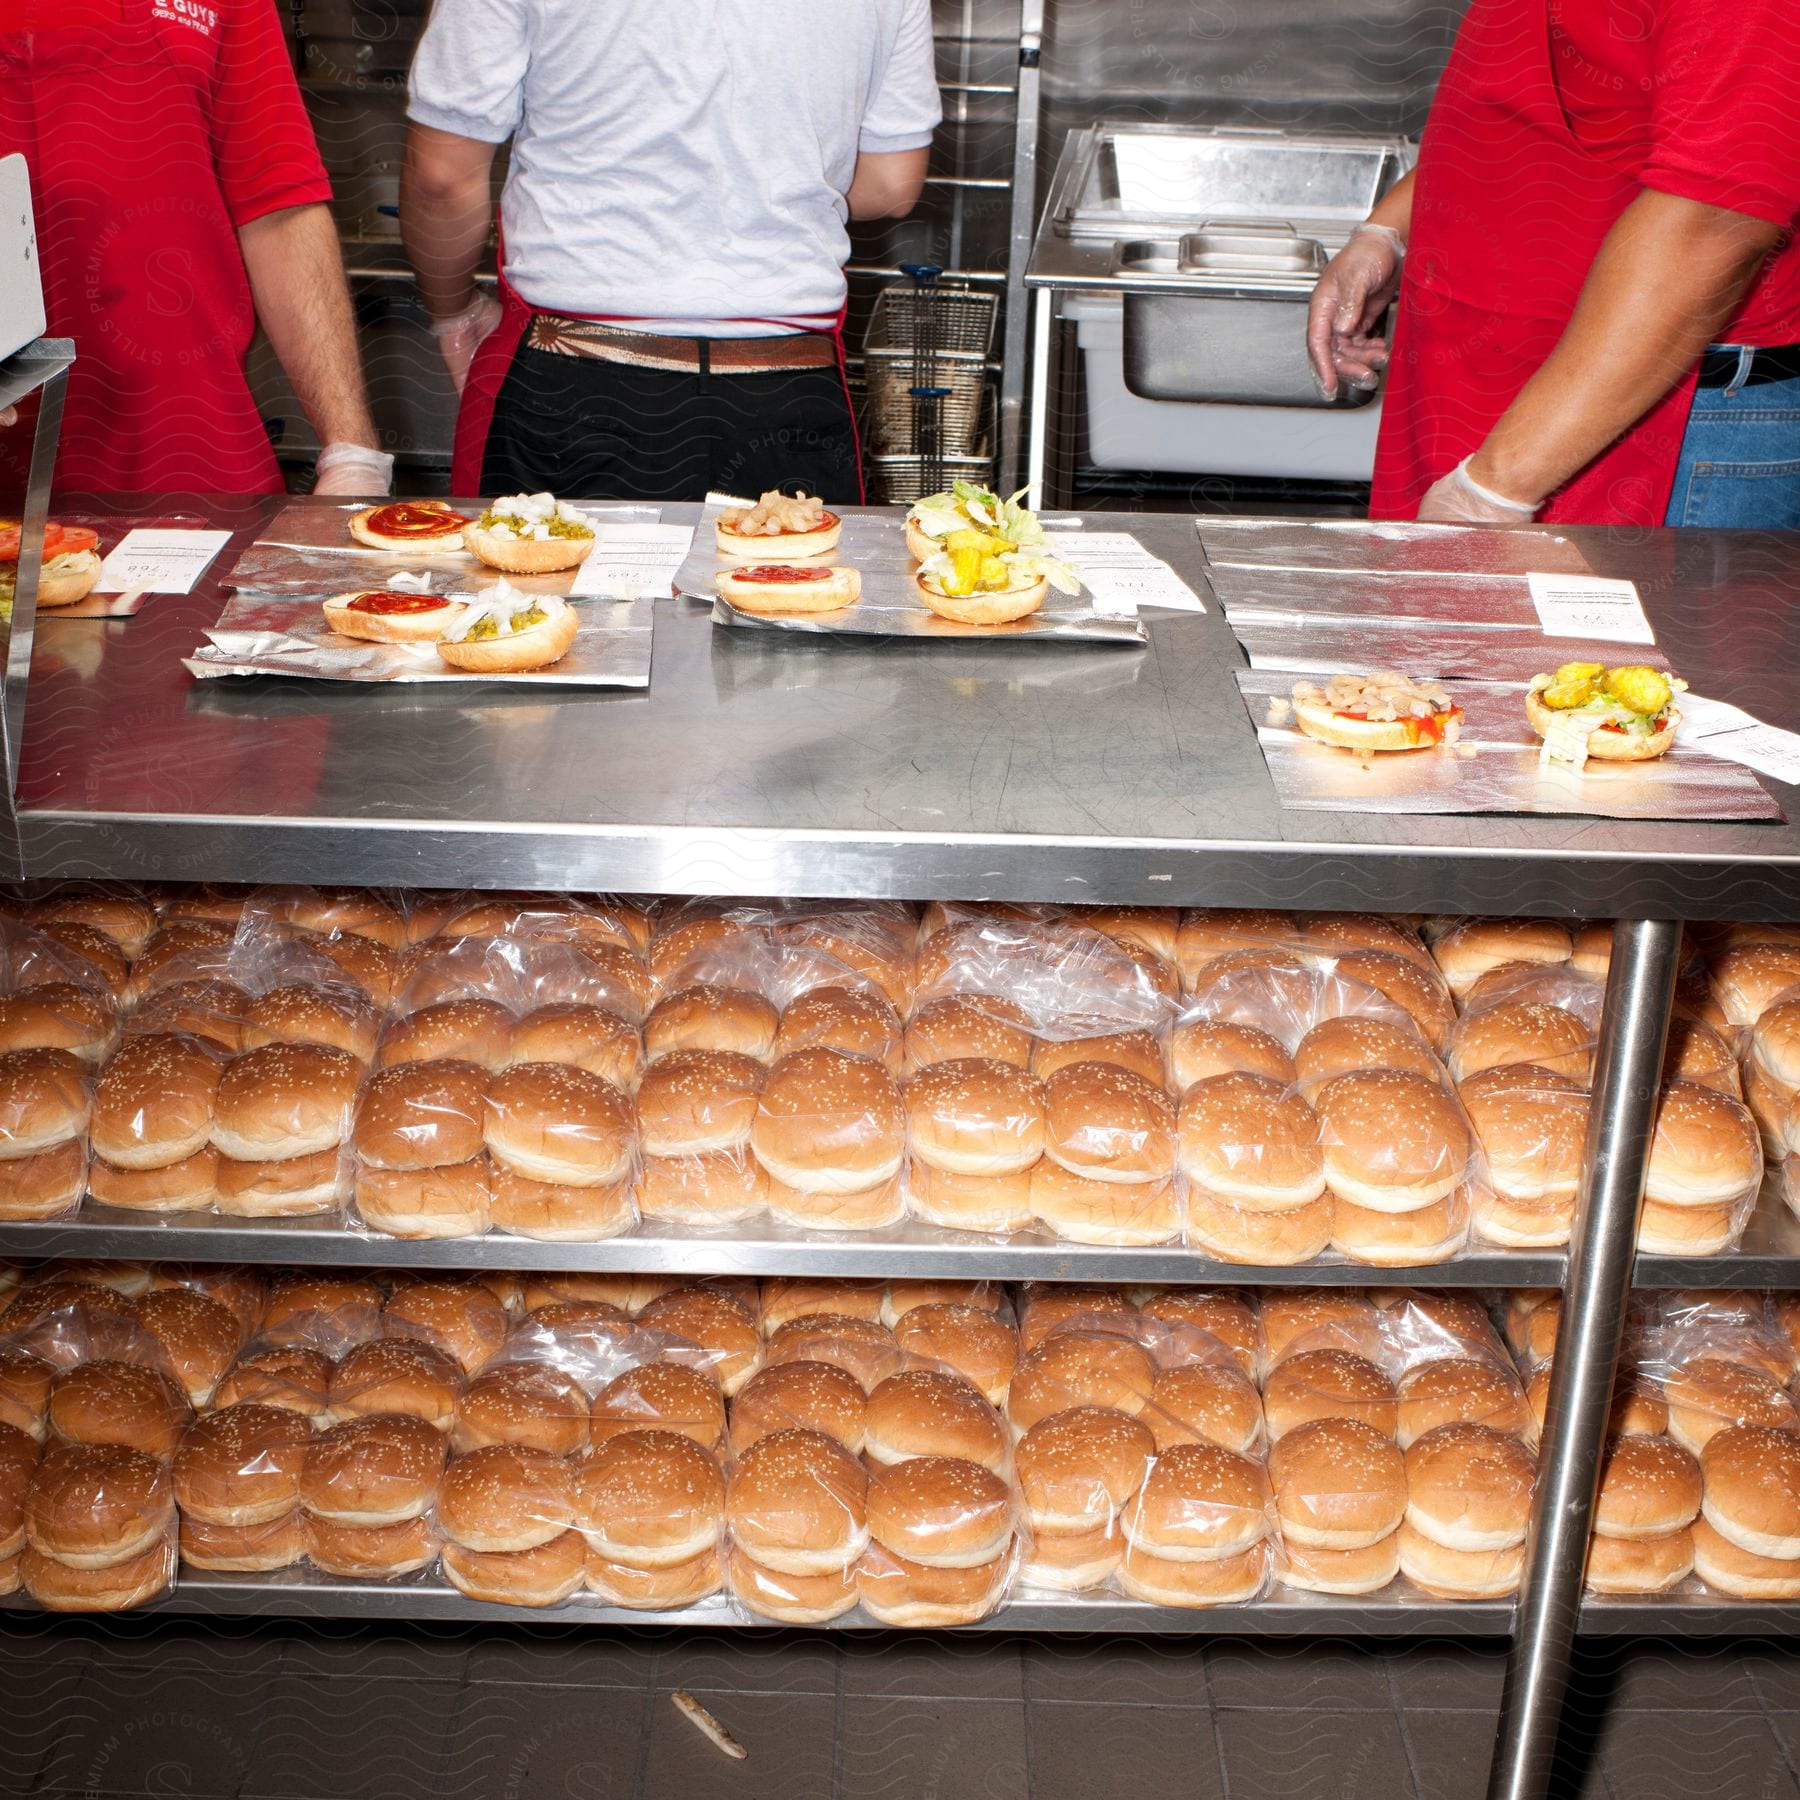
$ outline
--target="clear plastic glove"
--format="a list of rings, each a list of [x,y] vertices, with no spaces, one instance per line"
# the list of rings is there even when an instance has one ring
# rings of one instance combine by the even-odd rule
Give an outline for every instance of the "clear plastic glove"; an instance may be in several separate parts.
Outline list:
[[[449,318],[432,321],[431,330],[450,373],[454,388],[459,395],[464,389],[475,353],[486,338],[499,325],[503,311],[501,302],[491,294],[483,293],[464,311]]]
[[[1376,387],[1389,356],[1386,339],[1369,335],[1398,292],[1404,243],[1398,232],[1387,226],[1366,223],[1358,226],[1318,279],[1309,307],[1307,325],[1308,352],[1320,391],[1328,399],[1336,399],[1342,384],[1367,391]]]
[[[1479,525],[1509,525],[1531,522],[1542,501],[1520,501],[1507,498],[1481,485],[1468,474],[1469,458],[1465,458],[1447,475],[1431,486],[1422,499],[1417,516],[1421,522],[1457,523]]]
[[[390,454],[353,442],[334,442],[321,449],[316,465],[314,494],[345,496],[386,495],[391,491],[394,457]]]
[[[17,423],[18,417],[17,407],[9,406],[0,410],[0,429],[8,428]]]

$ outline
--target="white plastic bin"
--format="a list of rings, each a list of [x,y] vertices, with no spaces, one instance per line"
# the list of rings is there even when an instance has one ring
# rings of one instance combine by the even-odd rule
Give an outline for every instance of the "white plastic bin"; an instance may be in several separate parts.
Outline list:
[[[1085,370],[1089,459],[1098,468],[1366,482],[1371,474],[1382,400],[1343,412],[1307,407],[1221,405],[1147,400],[1130,393],[1124,381],[1122,301],[1114,294],[1065,294],[1061,316],[1075,322]],[[1304,307],[1294,307],[1296,330],[1304,327]]]

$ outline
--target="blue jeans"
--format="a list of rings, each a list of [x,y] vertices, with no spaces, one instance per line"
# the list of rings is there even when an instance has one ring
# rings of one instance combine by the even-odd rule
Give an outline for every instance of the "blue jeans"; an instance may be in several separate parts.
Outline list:
[[[1683,442],[1666,518],[1667,526],[1800,529],[1800,377],[1752,386],[1697,389]]]

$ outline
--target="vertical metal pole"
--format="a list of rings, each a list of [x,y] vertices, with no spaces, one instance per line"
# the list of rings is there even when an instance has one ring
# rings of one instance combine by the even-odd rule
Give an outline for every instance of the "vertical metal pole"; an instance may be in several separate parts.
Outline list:
[[[1488,1790],[1489,1800],[1546,1800],[1575,1643],[1590,1525],[1631,1286],[1636,1234],[1676,974],[1681,926],[1672,920],[1616,922],[1582,1177],[1567,1269],[1540,1459],[1540,1470]]]
[[[1006,494],[1021,486],[1022,439],[1029,351],[1028,297],[1024,277],[1032,247],[1035,224],[1039,126],[1041,40],[1044,23],[1044,0],[1021,0],[1019,44],[1000,402],[1000,470],[996,485]]]
[[[1049,288],[1040,288],[1035,294],[1032,312],[1033,326],[1029,453],[1025,474],[1027,507],[1035,510],[1044,506],[1044,482],[1048,448],[1050,372],[1052,348],[1054,294]]]

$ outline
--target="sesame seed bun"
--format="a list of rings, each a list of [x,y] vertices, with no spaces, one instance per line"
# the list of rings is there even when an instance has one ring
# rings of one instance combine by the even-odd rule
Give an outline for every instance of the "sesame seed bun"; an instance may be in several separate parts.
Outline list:
[[[1261,1366],[1262,1336],[1257,1315],[1247,1300],[1235,1293],[1179,1287],[1148,1294],[1140,1306],[1144,1317],[1162,1322],[1178,1334],[1183,1348],[1189,1346],[1188,1332],[1202,1333],[1228,1348],[1241,1371],[1254,1381]]]
[[[1715,1090],[1684,1080],[1666,1085],[1658,1109],[1646,1180],[1647,1197],[1665,1206],[1715,1207],[1729,1204],[1758,1188],[1764,1168],[1759,1135],[1748,1109]]]
[[[1425,1593],[1441,1598],[1464,1600],[1501,1599],[1517,1591],[1522,1570],[1523,1544],[1490,1551],[1459,1551],[1445,1546],[1421,1533],[1409,1522],[1402,1526],[1398,1537],[1401,1573]]]
[[[301,1521],[306,1561],[325,1574],[354,1579],[384,1579],[417,1572],[437,1561],[442,1541],[430,1517],[422,1515],[383,1525],[357,1526],[303,1511]]]
[[[721,1287],[690,1286],[667,1293],[648,1303],[637,1317],[642,1327],[667,1333],[698,1348],[728,1397],[735,1394],[764,1364],[765,1348],[756,1321],[746,1306]]]
[[[1169,1242],[1179,1235],[1181,1227],[1180,1191],[1174,1179],[1126,1183],[1074,1172],[1047,1157],[1030,1171],[1031,1213],[1063,1240],[1093,1244],[1145,1245]]]
[[[857,1593],[864,1610],[881,1624],[913,1628],[942,1628],[973,1623],[995,1610],[1005,1596],[1012,1571],[1012,1559],[1004,1553],[987,1563],[949,1568],[926,1566],[876,1546],[855,1565]]]
[[[1759,1370],[1714,1357],[1701,1357],[1670,1373],[1662,1384],[1669,1411],[1669,1433],[1681,1447],[1700,1455],[1714,1436],[1733,1426],[1748,1426],[1800,1432],[1800,1409],[1778,1381]]]
[[[1317,1200],[1324,1192],[1325,1180],[1318,1119],[1306,1101],[1265,1076],[1240,1073],[1210,1077],[1186,1088],[1179,1114],[1179,1162],[1183,1176],[1211,1196],[1254,1211],[1284,1212]]]
[[[209,1572],[260,1573],[290,1567],[301,1561],[305,1553],[304,1514],[296,1507],[284,1514],[255,1525],[224,1525],[204,1522],[183,1508],[180,1519],[178,1541],[181,1565]]]
[[[332,1370],[327,1398],[335,1421],[383,1413],[407,1414],[446,1432],[452,1427],[463,1378],[461,1369],[452,1357],[424,1342],[399,1338],[377,1340],[353,1348]]]
[[[1800,1561],[1800,1435],[1791,1429],[1773,1429],[1760,1425],[1734,1425],[1710,1438],[1700,1455],[1705,1488],[1701,1512],[1712,1529],[1732,1544],[1755,1556]]]
[[[1324,1549],[1358,1549],[1382,1540],[1398,1529],[1408,1504],[1404,1457],[1388,1436],[1354,1419],[1322,1416],[1298,1427],[1275,1443],[1269,1457],[1269,1473],[1283,1537],[1291,1544]]]
[[[768,1341],[767,1360],[771,1366],[792,1362],[824,1362],[834,1364],[852,1375],[867,1392],[903,1368],[905,1359],[892,1332],[878,1321],[849,1315],[820,1313],[788,1321],[777,1328]]]
[[[671,1432],[689,1438],[704,1450],[715,1450],[724,1434],[726,1422],[725,1396],[713,1371],[674,1363],[651,1363],[631,1368],[616,1376],[593,1399],[590,1423],[593,1444],[599,1446],[622,1434],[646,1429]]]
[[[1471,1423],[1451,1423],[1436,1428],[1417,1439],[1404,1454],[1408,1489],[1407,1522],[1419,1533],[1446,1548],[1464,1552],[1497,1551],[1524,1542],[1537,1471],[1533,1455],[1517,1437]]]
[[[1662,1593],[1680,1584],[1694,1569],[1694,1544],[1692,1531],[1684,1528],[1658,1538],[1627,1539],[1596,1534],[1590,1541],[1584,1579],[1589,1592],[1617,1595]]]
[[[911,1364],[943,1368],[965,1376],[992,1405],[1004,1404],[1018,1359],[1018,1336],[1010,1324],[981,1307],[962,1303],[935,1303],[908,1310],[893,1327],[897,1344]]]
[[[236,1527],[260,1525],[289,1517],[298,1505],[300,1474],[313,1433],[308,1422],[296,1412],[247,1402],[200,1418],[185,1433],[172,1466],[174,1497],[184,1516],[205,1524]]]
[[[347,990],[334,990],[301,982],[280,986],[251,999],[244,1018],[243,1041],[246,1050],[281,1043],[322,1045],[349,1053],[365,1063],[374,1055],[378,1034],[378,1015],[364,995]]]
[[[1468,1125],[1452,1093],[1429,1079],[1412,1073],[1386,1071],[1345,1075],[1325,1083],[1315,1094],[1326,1182],[1340,1199],[1380,1212],[1407,1212],[1445,1198],[1462,1183],[1473,1147]]]
[[[1086,1406],[1066,1409],[1041,1419],[1019,1440],[1016,1456],[1017,1478],[1031,1529],[1042,1537],[1081,1536],[1110,1531],[1144,1482],[1158,1446],[1145,1423],[1110,1408]]]
[[[209,1143],[222,1065],[217,1053],[196,1039],[157,1033],[127,1039],[103,1072],[94,1094],[89,1137],[95,1154],[123,1169],[160,1168],[193,1155]]]
[[[1659,1436],[1626,1436],[1613,1439],[1607,1447],[1594,1514],[1594,1532],[1610,1538],[1635,1541],[1662,1539],[1691,1525],[1701,1508],[1703,1471],[1693,1455],[1670,1440]]]
[[[1392,1438],[1398,1426],[1398,1401],[1393,1382],[1371,1362],[1350,1352],[1323,1348],[1290,1355],[1269,1373],[1264,1386],[1265,1415],[1271,1439],[1277,1442],[1310,1421],[1327,1418],[1355,1419]]]
[[[904,1160],[906,1115],[899,1089],[881,1063],[831,1050],[808,1049],[785,1058],[771,1069],[759,1100],[750,1138],[758,1159],[776,1182],[807,1194],[846,1195],[867,1192],[898,1176]]]
[[[420,1419],[402,1415],[378,1415],[350,1420],[314,1437],[307,1450],[300,1478],[300,1501],[315,1518],[357,1527],[386,1526],[420,1518],[434,1503],[447,1455],[443,1434]]]
[[[601,1557],[589,1547],[586,1552],[586,1589],[610,1605],[637,1610],[677,1610],[694,1606],[718,1593],[725,1580],[724,1556],[716,1545],[687,1562],[650,1569],[635,1568]]]
[[[468,1375],[476,1372],[493,1356],[507,1336],[508,1322],[505,1310],[481,1284],[453,1279],[417,1280],[395,1290],[382,1308],[382,1331],[388,1337],[419,1339],[449,1354]]]
[[[965,1058],[998,1059],[1021,1069],[1029,1069],[1034,1045],[1024,1012],[1013,1003],[994,996],[955,994],[932,1000],[919,1008],[903,1035],[906,1066],[918,1070],[937,1062]]]
[[[900,1174],[873,1187],[853,1192],[837,1192],[795,1188],[771,1177],[768,1190],[768,1211],[775,1220],[805,1230],[832,1232],[874,1232],[896,1225],[906,1216],[906,1190]]]
[[[726,1557],[726,1578],[731,1597],[749,1613],[789,1624],[823,1624],[852,1610],[858,1602],[854,1557],[844,1557],[816,1573],[777,1569],[754,1559],[734,1540]]]
[[[729,1416],[729,1445],[733,1457],[741,1457],[754,1443],[779,1431],[803,1430],[831,1437],[853,1455],[860,1455],[864,1445],[867,1397],[861,1384],[852,1374],[835,1364],[818,1361],[794,1361],[763,1368],[734,1397]]]
[[[560,1604],[584,1587],[587,1570],[587,1548],[579,1533],[566,1531],[543,1544],[526,1550],[494,1553],[473,1550],[453,1541],[446,1541],[442,1550],[443,1573],[454,1587],[470,1598],[498,1604],[544,1607]]]
[[[1551,919],[1468,919],[1460,920],[1436,940],[1432,952],[1453,994],[1460,998],[1484,973],[1509,963],[1520,962],[1550,965],[1568,963],[1574,949],[1569,929]]]
[[[919,1160],[910,1163],[907,1178],[908,1208],[912,1217],[947,1229],[996,1235],[1027,1229],[1033,1222],[1032,1193],[1036,1167],[1002,1175],[949,1174]]]
[[[871,1540],[893,1555],[933,1568],[964,1569],[989,1564],[1006,1552],[1014,1531],[1012,1497],[1007,1482],[985,1466],[956,1456],[932,1454],[871,1467],[867,1498],[867,1519]]]
[[[1290,1266],[1311,1261],[1329,1246],[1336,1206],[1329,1192],[1304,1206],[1276,1212],[1259,1211],[1216,1198],[1199,1188],[1189,1187],[1186,1198],[1187,1237],[1192,1246],[1223,1262],[1261,1266]]]
[[[51,1449],[36,1467],[26,1505],[26,1528],[30,1550],[79,1571],[103,1569],[144,1556],[171,1534],[177,1517],[169,1472],[163,1461],[118,1444],[64,1444]]]
[[[839,985],[816,987],[792,1000],[782,1013],[774,1047],[776,1059],[806,1048],[821,1047],[878,1059],[896,1076],[901,1072],[902,1026],[890,1000],[879,992]]]
[[[1037,1532],[1021,1540],[1017,1579],[1022,1587],[1068,1592],[1098,1588],[1117,1572],[1126,1546],[1121,1524],[1116,1520],[1087,1531],[1058,1535]]]
[[[1772,1558],[1752,1553],[1719,1532],[1704,1515],[1691,1526],[1694,1571],[1710,1589],[1742,1599],[1786,1601],[1800,1599],[1800,1559]]]
[[[483,1107],[489,1076],[478,1064],[452,1061],[403,1064],[377,1072],[364,1087],[355,1117],[354,1144],[361,1163],[377,1169],[414,1170],[437,1168],[468,1162],[483,1152]]]
[[[1264,1077],[1287,1088],[1297,1079],[1293,1058],[1276,1038],[1251,1026],[1197,1018],[1184,1021],[1170,1037],[1168,1061],[1172,1088],[1183,1096],[1194,1083],[1218,1076],[1241,1073]]]
[[[1532,1436],[1533,1421],[1522,1386],[1511,1371],[1486,1360],[1451,1357],[1428,1361],[1402,1378],[1399,1388],[1396,1439],[1403,1450],[1435,1428],[1452,1423],[1472,1423],[1520,1437]]]
[[[470,1381],[458,1396],[451,1443],[459,1455],[493,1444],[510,1444],[568,1457],[586,1450],[590,1441],[588,1398],[571,1376],[545,1364],[519,1362],[494,1365]]]
[[[1127,1545],[1116,1578],[1123,1591],[1134,1599],[1161,1606],[1194,1607],[1239,1603],[1255,1599],[1266,1586],[1273,1561],[1270,1544],[1266,1540],[1239,1554],[1200,1561],[1174,1559],[1158,1555],[1141,1545]]]
[[[1345,1549],[1320,1548],[1287,1541],[1283,1546],[1284,1554],[1276,1569],[1277,1579],[1284,1587],[1342,1596],[1364,1595],[1380,1591],[1397,1578],[1400,1569],[1398,1529],[1368,1545]]]
[[[948,1456],[973,1462],[1003,1477],[1011,1467],[1011,1446],[1007,1430],[992,1406],[964,1378],[950,1373],[916,1370],[895,1374],[876,1384],[867,1397],[863,1451],[871,1465],[892,1465],[918,1456]]]
[[[45,1555],[29,1544],[19,1558],[19,1571],[25,1591],[36,1604],[51,1612],[117,1612],[139,1606],[167,1588],[174,1579],[177,1559],[172,1532],[168,1532],[137,1556],[100,1566],[67,1562]]]
[[[1460,1191],[1432,1204],[1400,1213],[1369,1209],[1352,1204],[1339,1195],[1333,1210],[1332,1247],[1350,1259],[1373,1266],[1395,1268],[1419,1267],[1446,1261],[1458,1253],[1467,1241],[1470,1219],[1469,1201]]]
[[[1037,1078],[999,1059],[954,1059],[937,1063],[913,1075],[905,1089],[908,1147],[914,1157],[934,1169],[954,1175],[991,1177],[1022,1174],[1041,1158],[1045,1144],[1045,1100]]]
[[[870,1541],[867,1506],[869,1480],[862,1467],[836,1439],[808,1430],[783,1430],[760,1439],[737,1459],[728,1483],[726,1509],[734,1550],[778,1574],[807,1576],[849,1571]]]
[[[575,1486],[567,1461],[543,1451],[497,1443],[455,1458],[444,1472],[436,1500],[436,1521],[447,1541],[481,1553],[515,1553],[539,1548],[559,1538],[575,1522]]]
[[[1129,1338],[1076,1330],[1056,1332],[1021,1359],[1013,1377],[1007,1399],[1008,1416],[1015,1432],[1021,1434],[1055,1413],[1077,1406],[1103,1406],[1136,1416],[1148,1406],[1157,1374],[1149,1353]]]
[[[115,1360],[94,1360],[70,1369],[55,1378],[46,1413],[53,1436],[69,1444],[122,1446],[167,1462],[172,1457],[191,1418],[191,1409],[181,1388],[161,1369]]]
[[[1165,1093],[1140,1076],[1111,1064],[1087,1062],[1061,1068],[1044,1083],[1047,1132],[1046,1156],[1069,1173],[1121,1185],[1161,1181],[1174,1172],[1176,1109]]]
[[[1233,1363],[1211,1365],[1199,1363],[1160,1370],[1148,1403],[1139,1417],[1151,1428],[1159,1454],[1184,1443],[1212,1443],[1241,1455],[1251,1455],[1260,1448],[1264,1435],[1261,1401],[1253,1384]]]
[[[772,1003],[761,994],[748,989],[701,983],[668,992],[652,1009],[644,1021],[645,1054],[650,1061],[682,1051],[707,1050],[751,1057],[762,1062],[773,1061],[780,1016]]]
[[[497,1002],[476,998],[461,998],[425,1005],[402,1017],[390,1020],[383,1029],[377,1061],[384,1068],[403,1063],[451,1060],[473,1063],[492,1071],[508,1064],[514,1022],[511,1014]]]

